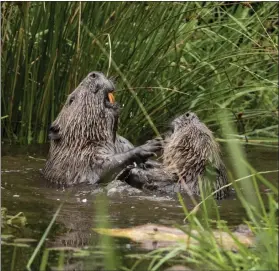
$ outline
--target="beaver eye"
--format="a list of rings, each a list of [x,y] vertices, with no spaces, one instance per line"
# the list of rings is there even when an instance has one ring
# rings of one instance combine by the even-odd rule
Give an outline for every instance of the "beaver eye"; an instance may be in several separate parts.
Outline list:
[[[71,105],[74,100],[74,97],[71,97],[69,101],[69,105]]]

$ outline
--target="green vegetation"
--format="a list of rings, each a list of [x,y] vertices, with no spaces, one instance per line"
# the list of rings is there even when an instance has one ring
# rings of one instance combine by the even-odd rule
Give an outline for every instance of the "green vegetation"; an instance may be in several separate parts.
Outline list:
[[[249,218],[244,222],[255,236],[256,246],[249,249],[238,242],[236,251],[219,249],[212,231],[218,228],[232,235],[232,230],[220,216],[216,202],[211,195],[202,195],[199,202],[192,201],[197,206],[189,211],[180,196],[179,199],[185,213],[185,220],[189,227],[201,233],[200,237],[192,236],[200,243],[192,246],[181,242],[174,247],[157,249],[147,254],[125,255],[118,259],[117,246],[107,235],[100,238],[100,250],[90,247],[76,251],[71,256],[76,256],[97,254],[103,258],[103,267],[108,269],[129,270],[159,270],[177,263],[196,269],[219,270],[278,270],[278,189],[247,163],[240,144],[234,139],[252,139],[250,144],[275,144],[277,136],[278,100],[277,91],[278,69],[278,4],[273,2],[251,3],[205,2],[143,2],[5,2],[1,4],[2,66],[1,73],[2,137],[4,141],[26,144],[47,142],[47,128],[57,115],[67,96],[87,73],[94,70],[102,71],[109,76],[118,77],[116,97],[123,107],[120,120],[119,133],[134,142],[152,137],[158,132],[162,132],[172,117],[188,110],[194,111],[215,132],[220,141],[225,141],[235,168],[231,175],[232,185]],[[51,249],[43,249],[43,245],[61,208],[61,204],[27,263],[28,270],[47,269]],[[57,265],[63,271],[65,251],[60,247],[60,254]],[[260,193],[260,185],[267,187],[270,191],[266,194]],[[15,247],[11,268],[15,266],[17,251]],[[100,221],[100,227],[108,227],[108,221]],[[106,206],[100,206],[99,212],[106,214]],[[127,258],[132,259],[132,265],[126,265]]]
[[[153,137],[157,127],[160,133],[175,115],[190,109],[198,114],[213,130],[217,131],[216,122],[218,109],[227,108],[230,112],[229,120],[238,123],[238,133],[252,137],[256,136],[272,138],[277,136],[278,98],[277,94],[278,52],[278,7],[276,3],[266,2],[261,3],[189,2],[153,3],[103,2],[3,2],[1,22],[2,40],[1,98],[2,108],[2,136],[11,142],[30,143],[42,143],[47,141],[47,129],[57,115],[67,96],[90,71],[99,70],[110,76],[118,77],[117,90],[117,99],[123,107],[119,132],[136,143],[140,134],[148,138]]]

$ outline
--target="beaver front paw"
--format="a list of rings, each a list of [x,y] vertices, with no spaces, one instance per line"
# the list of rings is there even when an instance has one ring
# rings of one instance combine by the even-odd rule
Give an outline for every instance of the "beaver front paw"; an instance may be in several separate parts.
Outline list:
[[[158,139],[149,140],[143,145],[136,147],[133,151],[136,156],[141,159],[145,160],[150,157],[152,156],[156,156],[156,152],[161,150],[163,146],[162,141],[162,139],[156,138]]]

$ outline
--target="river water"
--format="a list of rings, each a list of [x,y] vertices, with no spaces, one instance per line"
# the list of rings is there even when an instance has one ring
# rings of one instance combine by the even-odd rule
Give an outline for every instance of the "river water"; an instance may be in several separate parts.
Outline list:
[[[90,229],[96,226],[103,220],[104,213],[100,214],[97,209],[105,203],[109,206],[105,217],[112,228],[125,228],[150,223],[166,225],[183,224],[184,215],[181,206],[176,198],[160,197],[151,195],[102,197],[87,191],[64,191],[49,187],[41,176],[40,171],[44,164],[48,149],[48,145],[35,145],[26,147],[2,145],[2,172],[1,185],[2,207],[6,207],[9,215],[15,215],[22,211],[27,220],[26,226],[21,229],[14,229],[13,235],[19,238],[31,238],[37,241],[22,239],[20,245],[2,244],[2,270],[23,270],[36,246],[49,224],[60,203],[65,202],[48,236],[44,247],[35,259],[32,270],[39,270],[42,257],[42,252],[45,247],[60,249],[68,247],[87,249],[91,247],[91,252],[95,251],[94,255],[83,257],[72,252],[61,255],[61,252],[53,251],[49,254],[46,270],[58,270],[57,267],[62,258],[65,265],[63,270],[104,270],[104,264],[99,245],[100,236]],[[258,171],[277,170],[278,148],[247,146],[245,150],[248,162]],[[230,226],[241,224],[245,218],[245,211],[233,193],[229,198],[218,202],[221,219],[226,220]],[[127,239],[115,239],[115,248],[121,255],[136,253],[143,250],[139,245]],[[277,173],[272,173],[264,176],[277,186]],[[192,208],[191,200],[184,198],[188,208]],[[264,186],[259,186],[262,193],[269,192]],[[124,265],[129,265],[129,260],[122,259]],[[229,156],[225,154],[225,163],[229,163]],[[230,169],[234,165],[229,165]]]

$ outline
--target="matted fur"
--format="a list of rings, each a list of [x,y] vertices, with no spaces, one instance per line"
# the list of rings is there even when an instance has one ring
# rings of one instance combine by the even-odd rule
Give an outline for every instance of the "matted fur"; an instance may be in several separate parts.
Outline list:
[[[50,129],[50,136],[51,140],[50,147],[49,156],[43,172],[47,179],[57,184],[69,185],[81,183],[95,183],[98,179],[100,175],[101,166],[105,157],[116,152],[114,144],[119,110],[117,105],[110,105],[110,107],[106,107],[108,93],[114,91],[114,86],[112,82],[106,78],[103,74],[94,72],[89,74],[68,97],[65,104]]]
[[[100,72],[91,72],[69,96],[66,102],[58,116],[51,126],[50,131],[50,137],[51,141],[49,154],[43,173],[46,179],[53,183],[65,186],[74,185],[84,183],[94,184],[100,181],[101,177],[108,173],[122,168],[137,161],[142,161],[151,156],[162,147],[158,140],[152,140],[141,146],[135,147],[126,139],[116,134],[118,124],[119,106],[115,103],[110,103],[108,96],[114,89],[112,81],[108,79]]]
[[[181,192],[185,192],[190,195],[195,194],[200,194],[199,178],[201,181],[201,187],[208,188],[216,190],[222,187],[228,183],[227,175],[225,166],[222,161],[219,145],[215,140],[213,135],[206,125],[202,123],[194,113],[188,112],[176,118],[172,123],[172,132],[167,134],[165,140],[165,144],[163,150],[163,163],[151,161],[146,162],[144,167],[134,167],[126,169],[119,178],[124,180],[131,185],[135,187],[170,194]],[[229,189],[225,188],[216,193],[216,198],[221,199],[225,197],[229,194]]]
[[[166,138],[166,143],[164,147],[163,160],[164,168],[168,171],[177,175],[180,180],[183,181],[189,191],[194,194],[200,194],[198,181],[200,177],[202,182],[206,182],[206,168],[208,167],[215,172],[215,179],[217,180],[212,183],[213,188],[217,189],[227,184],[228,182],[226,170],[221,158],[219,145],[215,140],[213,135],[206,125],[202,123],[194,113],[188,112],[178,117],[172,122],[173,132],[170,136]],[[217,197],[222,198],[228,193],[228,189],[223,189],[218,193]]]

